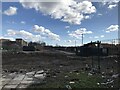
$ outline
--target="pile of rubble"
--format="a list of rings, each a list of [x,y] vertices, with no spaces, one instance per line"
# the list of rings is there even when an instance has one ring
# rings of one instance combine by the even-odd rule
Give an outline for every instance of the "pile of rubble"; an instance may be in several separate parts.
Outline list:
[[[3,71],[3,73],[2,78],[0,82],[2,82],[1,86],[0,86],[2,89],[9,88],[7,89],[15,88],[13,89],[18,88],[26,88],[30,85],[36,83],[34,84],[41,83],[42,83],[46,76],[46,74],[44,70],[39,70],[41,71],[33,71],[24,73],[12,72],[13,73]]]

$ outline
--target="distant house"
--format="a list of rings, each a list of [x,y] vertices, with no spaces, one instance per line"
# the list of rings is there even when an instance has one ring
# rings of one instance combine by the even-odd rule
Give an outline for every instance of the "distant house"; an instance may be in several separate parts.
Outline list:
[[[117,55],[118,53],[119,47],[120,45],[118,43],[117,45],[113,44],[103,43],[101,43],[101,46],[105,48],[108,48],[108,52],[109,50],[108,54],[111,55]]]
[[[10,41],[9,39],[0,39],[0,43],[2,43]]]
[[[28,45],[27,42],[22,39],[16,39],[16,41],[12,41],[8,39],[0,39],[0,49],[5,50],[22,50],[23,45],[24,46],[27,46]]]
[[[101,42],[97,41],[98,42],[92,42],[82,45],[84,46],[78,47],[76,49],[76,54],[82,56],[96,56],[101,55],[99,56],[104,56],[108,55],[108,48],[107,47],[103,47],[101,46]]]
[[[28,43],[22,39],[21,38],[17,38],[16,40],[16,44],[18,44],[18,45],[23,47],[24,46],[28,46]]]

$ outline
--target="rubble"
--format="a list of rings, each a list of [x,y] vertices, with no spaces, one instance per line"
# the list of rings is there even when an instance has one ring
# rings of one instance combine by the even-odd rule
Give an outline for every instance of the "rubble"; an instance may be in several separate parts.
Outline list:
[[[41,79],[44,79],[46,77],[42,74],[37,74],[36,73],[35,78]]]
[[[101,83],[101,84],[105,85],[110,84],[114,82],[114,80],[108,79],[107,78],[107,82]]]
[[[69,90],[71,90],[72,89],[70,85],[66,85],[65,87]]]
[[[100,83],[97,83],[97,85],[100,85]]]
[[[88,76],[92,76],[93,74],[92,73],[88,73]]]
[[[116,63],[119,63],[117,62],[119,61],[115,60]]]
[[[119,74],[116,74],[112,75],[112,78],[116,78],[120,75]]]
[[[5,77],[3,79],[3,76],[1,82],[2,80],[2,87],[0,84],[1,87],[0,88],[1,88],[5,89],[3,88],[9,89],[14,88],[12,89],[21,88],[25,88],[34,83],[42,83],[41,80],[43,80],[46,76],[45,72],[43,70],[39,71],[33,71],[25,73],[15,73],[17,72],[11,73],[6,73],[6,75],[2,75]]]
[[[66,74],[65,78],[69,77],[67,76]]]
[[[76,82],[71,81],[68,83],[73,84]]]

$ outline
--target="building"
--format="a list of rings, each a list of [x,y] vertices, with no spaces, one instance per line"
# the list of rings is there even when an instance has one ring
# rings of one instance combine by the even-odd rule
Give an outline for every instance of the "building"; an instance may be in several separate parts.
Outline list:
[[[9,39],[0,39],[0,44],[1,44],[11,41]]]
[[[16,40],[16,44],[18,44],[18,45],[23,47],[24,46],[28,46],[28,43],[22,39],[21,38],[17,38]]]
[[[22,50],[23,45],[24,46],[27,46],[29,44],[27,42],[22,39],[16,39],[16,41],[12,41],[8,39],[0,39],[0,49],[5,50]]]
[[[98,41],[96,42],[92,42],[82,45],[84,46],[78,47],[76,49],[76,54],[82,56],[107,56],[108,54],[108,48],[106,47],[104,47],[100,44],[102,43]]]

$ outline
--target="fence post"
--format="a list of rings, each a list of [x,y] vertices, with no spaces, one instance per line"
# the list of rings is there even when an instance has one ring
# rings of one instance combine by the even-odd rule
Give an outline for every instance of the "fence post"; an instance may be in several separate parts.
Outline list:
[[[102,42],[97,41],[98,47],[98,71],[100,74],[100,43]]]

